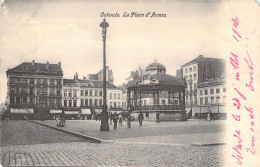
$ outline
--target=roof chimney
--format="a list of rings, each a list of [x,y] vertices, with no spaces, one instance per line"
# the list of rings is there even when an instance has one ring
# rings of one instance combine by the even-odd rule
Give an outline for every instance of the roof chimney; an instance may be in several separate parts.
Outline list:
[[[47,61],[46,65],[46,69],[49,70],[49,62]]]
[[[77,72],[74,76],[74,80],[78,80],[78,75]]]
[[[35,64],[35,60],[32,61],[32,66],[36,65]]]

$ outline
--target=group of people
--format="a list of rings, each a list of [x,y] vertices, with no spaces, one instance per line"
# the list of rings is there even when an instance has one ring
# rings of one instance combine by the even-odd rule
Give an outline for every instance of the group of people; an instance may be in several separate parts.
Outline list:
[[[126,117],[127,121],[127,125],[129,129],[131,126],[131,116],[128,112],[125,116],[124,114],[124,118],[123,116],[120,112],[118,115],[115,111],[115,113],[110,113],[109,116],[110,122],[110,124],[111,126],[113,121],[114,125],[114,129],[118,128],[117,127],[117,123],[119,122],[119,125],[122,126],[123,119],[125,119]]]

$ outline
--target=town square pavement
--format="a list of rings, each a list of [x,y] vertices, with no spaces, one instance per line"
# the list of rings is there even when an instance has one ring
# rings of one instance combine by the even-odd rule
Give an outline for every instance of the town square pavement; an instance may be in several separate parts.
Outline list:
[[[131,128],[127,128],[125,122],[115,130],[110,126],[110,132],[99,132],[100,122],[91,120],[72,120],[66,122],[66,127],[61,128],[101,139],[102,143],[92,143],[82,138],[31,122],[25,121],[16,121],[10,120],[8,121],[1,121],[1,164],[4,166],[178,166],[202,166],[223,166],[223,153],[225,150],[225,145],[223,145],[224,138],[223,134],[225,130],[225,121],[200,121],[196,120],[184,122],[163,122],[159,123],[151,122],[145,122],[141,128],[136,122],[132,122]],[[41,123],[56,127],[54,119],[53,121],[37,121]]]

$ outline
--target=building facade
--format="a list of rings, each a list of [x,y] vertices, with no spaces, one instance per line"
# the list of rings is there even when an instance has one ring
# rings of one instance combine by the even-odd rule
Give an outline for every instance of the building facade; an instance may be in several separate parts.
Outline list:
[[[90,114],[94,112],[100,113],[102,108],[103,102],[103,81],[96,80],[78,79],[77,73],[73,79],[64,79],[63,88],[63,109],[67,111],[68,115],[74,115],[74,116],[81,113],[88,112],[85,114]],[[123,101],[122,90],[116,86],[111,83],[107,82],[107,102],[108,110],[112,110],[116,109],[118,110],[122,110]]]
[[[190,106],[192,105],[196,105],[219,104],[225,104],[226,94],[225,77],[226,79],[226,65],[225,60],[221,59],[204,57],[201,55],[193,60],[183,65],[180,69],[176,71],[176,76],[185,78],[187,82],[186,97],[186,105]]]
[[[16,118],[27,117],[43,119],[47,119],[50,115],[51,110],[61,109],[62,105],[62,87],[63,73],[60,61],[58,64],[42,63],[37,63],[33,60],[32,62],[25,62],[11,69],[8,69],[6,73],[8,78],[7,87],[7,105],[9,110],[10,116]]]

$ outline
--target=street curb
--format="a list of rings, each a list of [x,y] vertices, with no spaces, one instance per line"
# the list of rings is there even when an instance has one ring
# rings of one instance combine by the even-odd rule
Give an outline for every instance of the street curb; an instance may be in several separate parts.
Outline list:
[[[88,136],[78,133],[70,131],[63,129],[58,128],[44,124],[45,123],[34,122],[36,121],[27,120],[30,122],[38,124],[54,129],[67,133],[71,134],[75,136],[83,138],[94,143],[100,143],[104,141],[101,139],[96,138],[94,137]]]
[[[220,145],[224,145],[227,143],[191,143],[190,146],[200,147],[203,146],[211,146]]]

